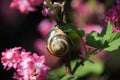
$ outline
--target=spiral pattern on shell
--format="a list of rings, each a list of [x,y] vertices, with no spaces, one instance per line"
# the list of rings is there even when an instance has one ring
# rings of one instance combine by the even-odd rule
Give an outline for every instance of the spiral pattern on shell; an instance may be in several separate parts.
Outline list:
[[[48,33],[47,40],[47,48],[49,52],[53,55],[60,57],[61,57],[67,54],[67,52],[68,54],[71,48],[72,43],[69,37],[60,29],[56,26],[57,27],[52,28],[50,32]]]

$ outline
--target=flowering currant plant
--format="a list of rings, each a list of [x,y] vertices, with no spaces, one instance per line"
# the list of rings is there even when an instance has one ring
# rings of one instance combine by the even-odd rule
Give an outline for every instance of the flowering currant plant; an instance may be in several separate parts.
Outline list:
[[[35,41],[35,48],[37,53],[27,52],[24,48],[20,47],[16,47],[8,49],[0,54],[2,55],[1,59],[1,63],[3,64],[3,68],[7,70],[14,69],[14,73],[12,78],[16,80],[80,80],[82,76],[84,76],[90,73],[96,74],[96,76],[99,76],[103,71],[103,69],[104,59],[100,57],[107,54],[104,53],[108,53],[119,49],[120,47],[120,0],[115,0],[116,4],[111,7],[112,8],[107,9],[105,13],[104,12],[103,4],[95,0],[90,0],[86,1],[82,0],[13,0],[10,4],[10,8],[16,10],[25,15],[26,15],[32,12],[34,13],[36,11],[41,7],[41,14],[50,19],[45,19],[39,24],[38,25],[38,30],[42,36],[42,38]],[[95,80],[99,78],[94,76],[93,80]],[[95,21],[94,19],[90,17],[97,17]],[[96,22],[100,23],[99,26]],[[92,79],[88,79],[86,80],[90,80]],[[96,16],[91,16],[94,15]]]

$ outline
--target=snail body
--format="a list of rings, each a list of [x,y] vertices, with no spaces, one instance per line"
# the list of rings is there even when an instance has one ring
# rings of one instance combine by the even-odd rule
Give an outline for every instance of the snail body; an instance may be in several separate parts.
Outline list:
[[[47,48],[50,53],[55,56],[61,57],[66,55],[66,54],[70,52],[72,44],[72,43],[69,37],[57,26],[55,26],[55,27],[51,29],[47,36]]]

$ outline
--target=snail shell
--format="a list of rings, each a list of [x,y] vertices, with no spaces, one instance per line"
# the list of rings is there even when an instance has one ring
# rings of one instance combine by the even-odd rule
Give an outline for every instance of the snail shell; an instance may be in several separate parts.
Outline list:
[[[53,55],[60,57],[61,57],[67,54],[67,52],[68,54],[71,49],[71,47],[72,43],[70,39],[61,29],[56,26],[57,27],[52,28],[48,34],[47,39],[47,48],[49,52]]]

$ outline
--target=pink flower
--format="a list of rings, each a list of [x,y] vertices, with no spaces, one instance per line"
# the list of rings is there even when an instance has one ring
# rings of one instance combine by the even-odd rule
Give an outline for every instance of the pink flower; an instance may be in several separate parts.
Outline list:
[[[82,14],[83,16],[87,16],[92,14],[93,12],[93,10],[88,6],[87,2],[85,3],[83,3],[79,0],[73,0],[71,4],[71,5],[74,10],[74,12],[75,10],[78,15]]]
[[[14,73],[14,77],[12,77],[16,79],[29,80],[45,80],[48,75],[48,71],[50,68],[49,67],[45,65],[45,57],[43,56],[39,56],[35,53],[34,52],[32,56],[30,53],[25,53],[23,52],[22,58],[24,59],[22,60],[21,60],[20,64],[17,70],[18,71]]]
[[[106,16],[106,22],[109,21],[113,24],[118,21],[119,17],[117,10],[117,8],[118,7],[114,6],[112,8],[107,11]]]
[[[120,24],[119,26],[120,22],[120,14],[119,16],[120,12],[120,0],[116,0],[117,2],[117,6],[113,6],[112,8],[107,11],[106,17],[105,21],[107,22],[110,21],[113,27],[113,31],[116,32],[120,32]]]
[[[41,80],[45,80],[45,79],[48,75],[48,71],[50,68],[45,65],[45,56],[43,56],[39,57],[38,55],[34,53],[33,56],[33,60],[34,58],[33,62],[34,60],[33,69],[36,71],[34,73],[39,75],[38,78],[39,76],[38,80],[40,77]]]
[[[7,52],[2,52],[2,56],[3,56],[1,59],[2,63],[6,69],[7,66],[9,70],[10,69],[13,67],[16,71],[14,74],[13,78],[17,80],[45,80],[48,75],[48,70],[51,69],[47,66],[45,64],[46,60],[45,62],[45,57],[43,56],[39,56],[35,53],[32,54],[31,52],[26,52],[25,49],[21,49],[21,47],[17,47],[7,50],[5,51]]]
[[[30,65],[34,64],[32,62],[33,60],[32,59],[31,52],[29,52],[21,51],[21,62],[19,63],[19,67],[17,68],[22,68],[20,67],[24,68],[28,68],[32,66]]]
[[[120,27],[113,27],[113,31],[116,32],[120,32]]]
[[[47,7],[44,7],[42,11],[43,16],[47,16],[50,15],[50,12]]]
[[[55,26],[56,24],[56,22],[54,21],[52,21],[48,19],[45,19],[39,23],[38,26],[38,30],[42,36],[42,37],[46,37],[46,36],[51,28]]]
[[[35,53],[32,54],[34,55],[30,55],[28,52],[28,55],[27,54],[26,57],[28,56],[27,64],[25,65],[27,66],[24,65],[23,64],[19,71],[22,73],[24,72],[21,71],[25,71],[25,74],[26,76],[24,76],[25,79],[27,77],[28,79],[26,80],[32,80],[30,79],[35,80],[45,80],[48,75],[48,71],[50,68],[49,67],[45,65],[45,57],[43,56],[39,56]],[[24,57],[25,58],[24,60],[25,60],[27,59]],[[28,75],[26,73],[27,71]],[[24,55],[22,56],[25,56],[26,55]],[[21,74],[23,75],[25,75],[23,74]]]
[[[104,5],[103,4],[96,1],[96,0],[93,1],[89,0],[81,2],[83,1],[81,0],[72,0],[71,2],[71,6],[73,9],[73,17],[74,15],[73,19],[74,17],[73,22],[76,26],[76,27],[81,28],[87,27],[85,26],[88,24],[94,24],[96,20],[97,22],[98,23],[102,23],[102,21],[104,18]],[[91,3],[96,3],[94,5]],[[93,6],[90,6],[91,5]],[[94,16],[96,17],[93,17]]]
[[[99,33],[101,33],[102,29],[102,26],[98,25],[90,24],[92,25],[88,25],[84,28],[85,30],[85,32],[86,34],[90,32],[95,31]]]
[[[18,10],[22,13],[26,13],[25,14],[29,12],[30,10],[32,12],[36,10],[36,8],[34,7],[41,5],[41,2],[42,4],[44,0],[13,0],[11,4],[10,3],[10,7]]]
[[[58,14],[58,11],[59,13],[61,6],[62,8],[62,4],[58,2],[53,2],[53,3],[50,1],[46,1],[48,0],[44,1],[43,6],[43,10],[41,11],[44,17],[45,16],[49,16],[53,18],[56,18]]]
[[[35,7],[35,6],[39,6],[45,1],[47,0],[28,0],[31,5]]]
[[[11,49],[6,49],[6,52],[2,52],[2,56],[1,61],[5,69],[6,67],[8,71],[10,69],[13,67],[13,68],[17,68],[17,65],[20,61],[20,51],[18,51],[22,48],[20,47],[16,47]]]

